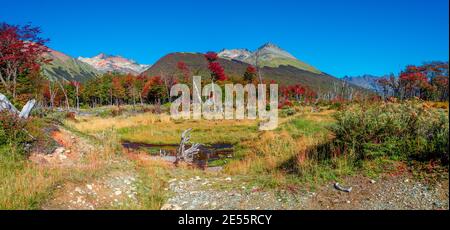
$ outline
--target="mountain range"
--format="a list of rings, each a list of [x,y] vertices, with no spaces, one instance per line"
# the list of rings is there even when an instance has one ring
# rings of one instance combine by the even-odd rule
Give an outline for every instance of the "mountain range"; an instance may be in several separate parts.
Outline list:
[[[356,76],[346,76],[341,79],[351,84],[377,92],[380,92],[381,90],[379,84],[376,82],[382,77],[380,77],[367,74],[366,75]]]
[[[111,72],[116,72],[124,74],[132,74],[137,75],[141,73],[151,66],[149,65],[140,64],[130,59],[125,58],[120,56],[109,55],[101,53],[96,56],[89,58],[79,57],[78,60],[90,65],[97,70],[102,73]]]
[[[309,87],[318,92],[332,91],[335,85],[342,85],[342,80],[322,72],[320,73],[312,72],[289,65],[281,65],[277,67],[271,67],[265,66],[260,69],[263,80],[273,80],[281,85],[285,85],[301,84]],[[177,63],[184,62],[188,67],[192,75],[197,76],[210,77],[210,72],[208,69],[208,63],[202,53],[172,53],[165,56],[158,61],[151,67],[142,74],[149,76],[156,76],[169,75],[176,76],[180,74],[180,72],[177,67]],[[227,76],[231,79],[241,79],[249,64],[238,60],[232,60],[221,58],[217,60],[223,68]],[[348,86],[357,90],[366,92],[368,91],[361,87],[352,85]]]
[[[169,54],[161,58],[153,65],[143,65],[129,59],[119,56],[109,55],[102,53],[91,58],[80,57],[76,59],[57,51],[53,50],[47,55],[54,61],[44,66],[44,74],[50,79],[59,79],[83,81],[100,75],[107,72],[130,73],[135,75],[142,74],[149,76],[174,75],[179,75],[177,64],[182,61],[187,65],[192,75],[200,75],[206,77],[210,77],[210,72],[208,68],[208,64],[202,53],[184,53],[178,52]],[[259,64],[261,75],[264,80],[273,80],[282,85],[286,85],[301,84],[309,87],[318,92],[324,92],[333,89],[335,85],[342,84],[343,80],[334,77],[300,60],[281,48],[271,43],[268,43],[253,51],[246,49],[224,49],[218,53],[219,58],[218,61],[230,79],[241,79],[248,66]],[[351,83],[349,87],[359,90],[364,91],[365,84],[358,86],[348,79],[346,80]]]
[[[236,60],[256,66],[257,65],[260,67],[271,67],[276,68],[282,66],[291,66],[303,70],[318,74],[321,74],[321,71],[314,67],[298,59],[291,54],[274,44],[270,43],[267,43],[262,46],[256,50],[252,52],[247,49],[233,49],[229,50],[225,49],[218,53],[219,57],[230,60]]]
[[[43,65],[43,73],[48,79],[53,80],[81,81],[81,82],[100,75],[100,72],[91,66],[67,55],[58,51],[50,49],[49,53],[45,54],[47,58],[52,59],[51,63]]]

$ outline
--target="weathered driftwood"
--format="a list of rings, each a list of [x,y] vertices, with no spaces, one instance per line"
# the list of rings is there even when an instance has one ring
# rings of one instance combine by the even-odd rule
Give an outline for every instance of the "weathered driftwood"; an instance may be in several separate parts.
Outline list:
[[[28,101],[26,105],[22,108],[22,110],[19,115],[20,118],[26,119],[30,116],[29,115],[34,107],[36,103],[36,100],[33,99],[33,100]]]
[[[12,104],[5,95],[4,95],[0,93],[0,111],[7,110],[12,113],[18,113],[18,110]]]
[[[192,145],[190,148],[186,149],[186,145],[190,142],[192,128],[187,130],[186,130],[182,133],[179,147],[177,150],[177,156],[176,163],[183,161],[189,163],[193,163],[195,156],[199,153],[201,145],[197,143]]]
[[[0,111],[6,110],[14,114],[18,114],[20,118],[25,119],[27,119],[29,116],[36,103],[36,101],[34,99],[27,102],[27,104],[25,105],[20,113],[19,112],[14,106],[7,98],[6,96],[0,93]]]

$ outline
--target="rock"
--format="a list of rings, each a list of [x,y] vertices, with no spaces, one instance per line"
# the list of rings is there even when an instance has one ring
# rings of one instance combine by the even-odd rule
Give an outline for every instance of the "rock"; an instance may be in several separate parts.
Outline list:
[[[53,153],[54,155],[58,155],[64,153],[65,152],[65,148],[63,147],[59,147],[55,149]]]
[[[374,180],[370,180],[371,185],[372,184],[376,183],[376,181]]]
[[[171,204],[164,204],[161,209],[162,210],[182,210],[182,208],[180,206]]]
[[[83,192],[81,188],[77,187],[75,188],[75,192],[78,192],[76,193],[82,194]]]
[[[232,181],[232,178],[230,177],[228,177],[224,180],[227,181]]]

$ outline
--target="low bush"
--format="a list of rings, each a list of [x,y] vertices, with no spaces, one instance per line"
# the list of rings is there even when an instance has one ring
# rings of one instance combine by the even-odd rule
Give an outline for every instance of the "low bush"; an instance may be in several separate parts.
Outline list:
[[[330,128],[335,136],[332,144],[337,147],[336,151],[352,156],[356,160],[372,159],[382,156],[390,156],[402,159],[429,160],[440,160],[444,164],[448,164],[449,154],[448,148],[449,144],[448,140],[449,136],[449,121],[447,112],[445,110],[424,108],[420,103],[412,101],[399,104],[393,103],[378,103],[367,106],[363,105],[355,105],[350,107],[346,110],[340,111],[335,114],[336,123]]]
[[[9,146],[10,151],[2,151],[2,154],[11,153],[9,154],[14,154],[18,153],[22,154],[26,144],[31,141],[31,137],[26,130],[27,121],[20,119],[17,115],[4,111],[0,113],[0,147]]]

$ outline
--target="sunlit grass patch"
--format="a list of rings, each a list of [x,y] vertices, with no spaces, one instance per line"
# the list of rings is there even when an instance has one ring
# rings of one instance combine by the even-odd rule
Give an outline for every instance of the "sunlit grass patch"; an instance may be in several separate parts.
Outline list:
[[[238,143],[242,141],[254,138],[258,132],[258,128],[256,122],[252,122],[244,121],[240,122],[236,121],[183,121],[185,122],[149,125],[124,128],[117,130],[122,140],[134,142],[154,144],[174,144],[179,143],[181,133],[189,128],[193,128],[191,141],[193,142],[205,144],[224,143]]]

